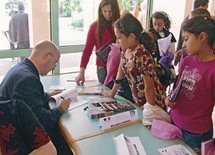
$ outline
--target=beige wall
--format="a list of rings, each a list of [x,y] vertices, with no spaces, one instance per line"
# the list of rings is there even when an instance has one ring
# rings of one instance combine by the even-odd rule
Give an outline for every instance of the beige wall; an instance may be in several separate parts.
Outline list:
[[[195,0],[187,0],[185,4],[185,9],[184,16],[185,14],[184,18],[186,16],[192,11],[193,7],[193,1]]]
[[[215,16],[215,0],[209,0],[209,8],[208,9],[212,16]]]
[[[48,39],[46,40],[50,40],[50,10],[49,1],[47,0],[32,0],[30,6],[32,11],[30,12],[29,13],[29,21],[30,26],[29,27],[33,28],[30,30],[31,42],[31,46],[34,46],[38,41]]]

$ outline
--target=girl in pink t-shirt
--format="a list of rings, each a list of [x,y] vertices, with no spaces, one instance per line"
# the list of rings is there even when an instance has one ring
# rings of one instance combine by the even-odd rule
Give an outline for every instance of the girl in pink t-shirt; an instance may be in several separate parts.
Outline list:
[[[182,79],[182,82],[177,96],[175,100],[170,102],[170,96],[165,101],[166,105],[167,105],[171,108],[170,113],[171,118],[173,123],[177,126],[182,130],[183,137],[185,141],[199,153],[201,148],[201,142],[211,139],[213,135],[212,113],[215,102],[215,56],[213,53],[213,44],[215,41],[215,21],[209,17],[203,16],[196,16],[191,19],[187,20],[182,26],[182,33],[184,42],[182,47],[188,52],[188,56],[184,58],[179,69],[179,77],[176,86]]]

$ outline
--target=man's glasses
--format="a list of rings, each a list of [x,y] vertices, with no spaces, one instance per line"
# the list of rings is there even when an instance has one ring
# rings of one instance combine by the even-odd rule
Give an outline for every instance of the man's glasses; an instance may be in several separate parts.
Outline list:
[[[59,65],[59,62],[52,54],[51,52],[50,54],[53,58],[55,61],[55,67]]]

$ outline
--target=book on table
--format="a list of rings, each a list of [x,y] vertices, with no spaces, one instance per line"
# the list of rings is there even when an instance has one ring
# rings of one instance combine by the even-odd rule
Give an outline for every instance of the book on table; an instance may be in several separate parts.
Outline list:
[[[201,143],[201,155],[214,155],[215,153],[215,138],[212,138],[212,139]]]
[[[99,96],[99,97],[90,98],[89,101],[87,112],[88,116],[92,119],[95,118],[99,118],[108,116],[125,111],[132,110],[136,108],[128,103],[129,102],[123,101],[117,101],[112,98],[108,97],[103,97]]]
[[[169,95],[171,103],[172,101],[173,103],[176,99],[182,86],[182,85],[184,78],[187,68],[187,67],[186,65],[183,71],[181,76],[177,85]]]
[[[83,87],[79,88],[78,96],[79,95],[100,95],[103,91],[103,89],[98,87]]]
[[[79,97],[78,96],[78,92],[76,88],[70,87],[71,88],[64,89],[61,93],[51,96],[52,100],[55,100],[53,101],[57,104],[55,105],[58,105],[60,101],[67,98],[71,98],[72,102],[71,100],[70,106],[68,110],[70,110],[82,105],[86,103],[87,103],[87,101],[82,99]],[[53,86],[50,87],[53,88]],[[54,89],[56,88],[55,86]]]

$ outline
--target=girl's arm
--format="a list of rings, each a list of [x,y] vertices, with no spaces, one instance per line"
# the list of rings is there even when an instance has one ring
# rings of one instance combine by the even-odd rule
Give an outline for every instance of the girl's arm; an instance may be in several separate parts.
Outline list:
[[[121,83],[117,83],[115,82],[110,92],[111,93],[102,93],[102,96],[111,97],[113,98],[117,92],[118,89]],[[116,76],[116,82],[118,80],[122,80],[124,78],[124,74],[120,65],[119,64],[119,68]]]
[[[156,96],[155,91],[155,87],[154,83],[153,78],[147,75],[144,75],[143,78],[145,85],[145,93],[146,101],[152,105],[155,105],[155,99],[156,97],[155,94]]]
[[[121,83],[117,84],[118,83],[114,83],[113,88],[111,90],[110,96],[113,97],[114,97],[117,92],[118,89]],[[116,80],[122,80],[124,78],[124,74],[122,69],[120,64],[119,67],[116,78]]]

